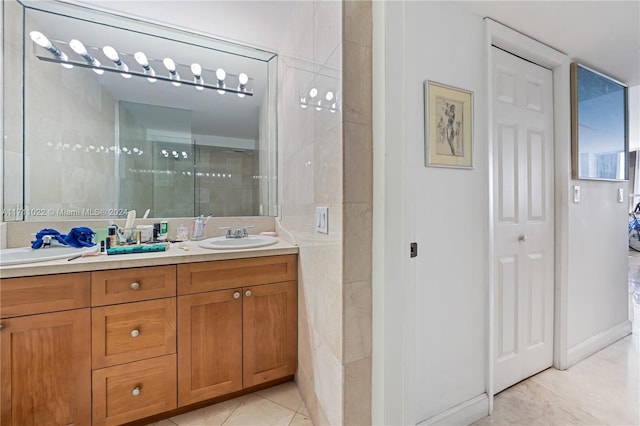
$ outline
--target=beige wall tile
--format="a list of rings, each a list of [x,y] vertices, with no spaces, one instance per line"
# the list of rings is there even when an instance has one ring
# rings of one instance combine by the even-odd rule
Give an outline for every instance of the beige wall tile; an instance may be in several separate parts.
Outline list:
[[[345,370],[344,387],[345,391],[344,400],[345,407],[344,420],[345,425],[371,425],[371,358],[369,357],[345,365]]]
[[[372,332],[372,290],[370,281],[361,281],[344,284],[344,354],[343,360],[346,365],[354,361],[371,356]]]
[[[343,276],[344,282],[365,281],[371,281],[371,264],[372,208],[370,204],[362,203],[345,203],[344,208],[344,223],[345,235],[349,236],[344,241],[344,272]]]
[[[350,0],[342,2],[343,6],[343,21],[344,25],[343,32],[343,40],[353,42],[368,47],[372,47],[372,18],[371,1],[365,0]]]
[[[345,122],[368,124],[372,124],[372,63],[371,48],[360,45],[352,42],[343,41],[343,118]]]
[[[360,124],[345,122],[343,126],[344,174],[343,172],[344,192],[344,202],[367,203],[372,204],[373,182],[373,152],[372,129],[370,124]]]

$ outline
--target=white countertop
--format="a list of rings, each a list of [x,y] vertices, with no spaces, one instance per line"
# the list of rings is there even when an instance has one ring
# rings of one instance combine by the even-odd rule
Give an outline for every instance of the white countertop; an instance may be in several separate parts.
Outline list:
[[[216,250],[198,247],[198,242],[191,241],[171,244],[168,250],[161,252],[91,256],[79,258],[69,261],[65,259],[0,267],[0,279],[53,274],[94,271],[135,267],[156,266],[196,262],[234,259],[292,254],[298,254],[298,247],[290,244],[280,239],[276,244],[264,247],[244,249]],[[187,250],[179,248],[182,244]]]

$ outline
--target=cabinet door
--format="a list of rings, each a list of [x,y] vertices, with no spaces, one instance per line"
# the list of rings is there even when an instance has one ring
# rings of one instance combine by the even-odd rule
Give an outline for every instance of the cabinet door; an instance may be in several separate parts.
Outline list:
[[[243,384],[245,388],[272,380],[294,374],[297,366],[297,287],[296,280],[282,283],[262,285],[244,288],[243,322],[244,338],[243,365]]]
[[[186,295],[178,297],[178,402],[180,406],[208,399],[242,389],[242,300],[240,289]]]
[[[0,362],[1,370],[0,405],[1,409],[0,424],[8,426],[13,425],[72,425],[85,426],[91,423],[90,313],[89,308],[62,312],[21,317],[3,320],[0,335]]]

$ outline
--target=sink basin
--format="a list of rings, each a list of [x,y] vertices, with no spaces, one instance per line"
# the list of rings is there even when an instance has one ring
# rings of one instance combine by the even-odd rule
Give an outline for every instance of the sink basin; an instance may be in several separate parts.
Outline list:
[[[24,264],[69,258],[75,255],[96,251],[100,248],[97,246],[85,248],[76,248],[65,246],[50,246],[52,247],[41,249],[34,249],[27,247],[4,249],[0,250],[0,266],[7,266],[11,265]]]
[[[279,239],[277,237],[262,235],[251,235],[244,238],[233,238],[219,237],[207,239],[200,242],[199,246],[204,248],[225,250],[230,249],[242,249],[262,247],[277,243]]]

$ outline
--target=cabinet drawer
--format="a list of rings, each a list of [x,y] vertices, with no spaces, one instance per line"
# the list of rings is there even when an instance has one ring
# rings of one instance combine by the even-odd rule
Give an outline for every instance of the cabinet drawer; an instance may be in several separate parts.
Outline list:
[[[176,271],[175,266],[164,266],[136,268],[91,272],[91,301],[93,306],[130,302],[176,296]]]
[[[194,263],[178,265],[178,294],[186,294],[216,290],[228,289],[245,286],[295,280],[297,279],[297,255],[285,255],[281,256],[275,256]]]
[[[176,347],[176,299],[172,298],[92,308],[92,364],[94,369],[142,359],[175,353]]]
[[[90,273],[74,273],[68,274],[2,279],[0,287],[0,317],[5,318],[33,314],[67,310],[88,307],[90,300]]]
[[[166,411],[176,409],[176,354],[126,364],[93,371],[93,425],[117,425]]]

